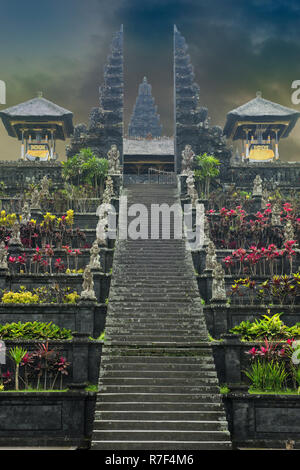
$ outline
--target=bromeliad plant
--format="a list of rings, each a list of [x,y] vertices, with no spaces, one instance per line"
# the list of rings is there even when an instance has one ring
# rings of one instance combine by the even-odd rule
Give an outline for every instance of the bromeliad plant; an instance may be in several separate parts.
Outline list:
[[[271,277],[271,278],[261,282],[255,281],[248,277],[235,280],[230,289],[229,296],[240,305],[258,303],[262,305],[278,304],[282,306],[288,303],[293,309],[297,298],[300,294],[300,273],[294,273],[289,276],[287,275],[278,275]]]

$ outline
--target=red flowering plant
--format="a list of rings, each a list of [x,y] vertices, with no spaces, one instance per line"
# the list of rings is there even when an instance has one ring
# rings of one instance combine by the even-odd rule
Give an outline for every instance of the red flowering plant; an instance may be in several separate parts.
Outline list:
[[[265,209],[257,212],[254,216],[250,216],[241,206],[237,206],[233,209],[222,207],[217,213],[214,208],[207,211],[207,216],[210,226],[210,232],[213,240],[217,248],[225,248],[230,249],[242,247],[248,249],[254,245],[259,248],[273,244],[278,247],[281,247],[284,239],[284,227],[272,226],[272,205],[268,203]],[[300,219],[297,218],[296,212],[288,202],[283,205],[283,209],[281,213],[281,220],[283,224],[288,219],[292,220],[296,242],[300,244]]]
[[[258,275],[265,276],[268,274],[274,275],[279,273],[283,274],[285,265],[285,260],[287,257],[289,264],[290,274],[292,273],[293,265],[293,259],[296,254],[294,247],[296,242],[292,240],[284,243],[284,249],[279,250],[273,243],[268,246],[259,248],[254,245],[250,246],[249,250],[245,250],[241,248],[233,251],[231,255],[229,255],[222,260],[230,275],[234,271],[233,267],[237,266],[237,274],[245,273],[249,273],[254,276]]]
[[[54,266],[57,273],[61,273],[65,271],[65,266],[62,259],[61,258],[57,258],[55,261]]]
[[[253,347],[245,353],[251,358],[251,368],[243,372],[249,378],[252,383],[252,388],[273,391],[282,390],[291,388],[299,393],[299,368],[298,364],[299,360],[295,361],[295,355],[299,355],[300,351],[298,343],[293,339],[288,339],[287,341],[275,342],[265,339],[263,344],[257,347]]]

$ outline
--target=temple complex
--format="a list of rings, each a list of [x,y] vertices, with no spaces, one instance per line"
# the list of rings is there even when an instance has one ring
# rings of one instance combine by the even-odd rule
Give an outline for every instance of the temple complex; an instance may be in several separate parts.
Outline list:
[[[241,146],[238,152],[243,162],[246,159],[259,162],[270,161],[279,159],[279,142],[280,138],[285,138],[289,136],[299,117],[300,113],[294,110],[262,98],[261,92],[257,92],[257,96],[253,99],[245,104],[229,112],[227,115],[226,123],[224,127],[224,135],[231,140],[241,142]]]
[[[151,92],[151,85],[147,82],[147,78],[145,76],[142,83],[139,86],[138,94],[131,118],[128,130],[128,134],[129,138],[139,138],[160,137],[162,133],[162,127],[160,123],[160,117],[157,113],[157,105],[156,107]]]
[[[114,457],[123,451],[149,450],[164,463],[192,464],[196,450],[267,449],[300,449],[300,271],[300,162],[280,161],[279,140],[291,134],[300,113],[262,98],[262,94],[227,114],[226,127],[212,126],[194,72],[186,41],[174,25],[174,136],[164,137],[148,79],[143,78],[129,126],[129,137],[124,135],[123,27],[114,35],[97,106],[91,109],[89,121],[73,127],[72,113],[40,96],[0,112],[7,133],[21,142],[21,159],[0,162],[0,448],[52,448],[109,451]],[[70,138],[66,162],[58,161],[54,142]]]
[[[38,97],[6,109],[0,112],[0,116],[7,131],[9,136],[14,137],[21,141],[21,160],[40,161],[44,162],[57,159],[56,146],[56,140],[65,140],[70,137],[73,132],[73,113],[44,98],[40,91]]]

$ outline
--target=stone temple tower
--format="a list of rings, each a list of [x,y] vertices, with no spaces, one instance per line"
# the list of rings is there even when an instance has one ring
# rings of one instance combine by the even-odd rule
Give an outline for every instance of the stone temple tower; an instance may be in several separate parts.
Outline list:
[[[162,127],[160,123],[160,117],[157,113],[157,107],[151,93],[152,87],[147,81],[147,77],[144,77],[143,82],[139,86],[138,94],[129,125],[128,132],[129,137],[140,137],[145,138],[150,135],[153,137],[160,137],[162,133]]]

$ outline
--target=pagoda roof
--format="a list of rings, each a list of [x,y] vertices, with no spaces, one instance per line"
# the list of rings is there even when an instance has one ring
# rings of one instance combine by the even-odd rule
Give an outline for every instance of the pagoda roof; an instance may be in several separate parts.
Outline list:
[[[262,98],[260,93],[258,91],[256,98],[255,98],[233,110],[228,113],[223,133],[228,137],[235,139],[244,137],[244,131],[240,127],[255,124],[271,124],[278,125],[279,133],[279,137],[287,137],[295,125],[300,115],[298,111],[292,109]]]
[[[56,137],[63,140],[71,135],[73,131],[73,113],[66,109],[40,96],[1,111],[0,112],[0,116],[7,131],[10,136],[21,138],[21,130],[22,124],[29,126],[30,124],[35,125],[40,124],[43,128],[52,123],[58,123]]]

